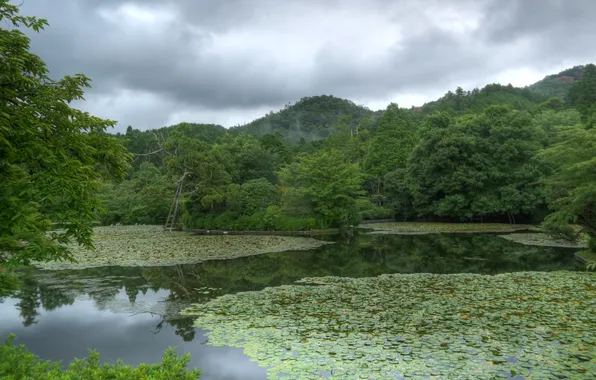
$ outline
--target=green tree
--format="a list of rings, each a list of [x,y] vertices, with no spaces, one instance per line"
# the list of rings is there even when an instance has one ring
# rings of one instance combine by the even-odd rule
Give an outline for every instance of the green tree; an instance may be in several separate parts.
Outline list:
[[[320,151],[309,156],[303,156],[295,166],[282,168],[279,174],[282,185],[293,187],[297,193],[311,202],[313,211],[322,227],[330,226],[343,227],[358,223],[360,217],[356,210],[356,197],[363,194],[360,188],[362,181],[362,175],[357,164],[346,163],[346,158],[342,153],[335,150],[329,151]]]
[[[19,15],[19,9],[5,0],[0,0],[0,19],[12,24],[14,30],[0,29],[0,179],[0,264],[28,264],[32,260],[47,260],[66,259],[70,257],[64,245],[72,239],[85,246],[92,247],[92,224],[99,206],[97,193],[103,180],[108,176],[123,178],[128,168],[128,156],[123,145],[115,138],[104,132],[116,122],[98,118],[70,107],[72,100],[83,99],[83,89],[90,86],[90,79],[83,75],[67,76],[57,81],[50,78],[45,64],[41,58],[29,52],[30,39],[16,27],[24,26],[38,31],[48,25],[46,20]],[[58,223],[65,228],[59,232],[46,233],[54,227],[53,223]]]
[[[548,230],[555,235],[572,239],[578,237],[578,232],[587,232],[594,242],[596,239],[596,128],[589,129],[582,126],[562,127],[559,133],[560,142],[541,152],[538,156],[550,169],[550,174],[544,179],[547,187],[547,198],[549,207],[553,212],[546,217],[545,224]],[[575,224],[583,227],[578,231],[570,225]]]
[[[107,183],[101,195],[103,210],[100,214],[102,224],[112,224],[116,223],[129,224],[161,224],[166,220],[172,201],[171,197],[175,190],[174,183],[154,165],[148,162],[143,162],[138,171],[134,172],[131,179],[120,183]]]
[[[261,178],[248,181],[242,185],[232,184],[228,192],[227,201],[228,209],[236,213],[240,216],[249,215],[266,210],[268,206],[276,205],[278,201],[279,195],[278,191],[274,185],[265,178]]]
[[[455,217],[471,217],[475,215],[510,215],[531,212],[542,203],[542,193],[539,184],[540,173],[536,164],[531,161],[534,154],[540,149],[545,134],[531,123],[529,113],[510,110],[502,106],[491,106],[480,115],[468,115],[456,120],[451,119],[448,115],[439,113],[429,117],[421,134],[420,143],[413,152],[410,158],[406,176],[409,188],[413,198],[414,206],[420,215],[433,215]]]
[[[582,73],[581,80],[576,82],[570,90],[569,95],[569,100],[572,105],[575,106],[582,116],[582,121],[585,123],[592,121],[592,117],[596,112],[596,65],[592,64],[587,64]]]
[[[381,117],[378,119],[376,127],[376,134],[372,141],[366,160],[366,173],[370,176],[369,181],[369,191],[373,194],[380,194],[383,190],[383,180],[386,174],[401,168],[405,168],[408,157],[410,153],[416,144],[417,136],[415,125],[410,113],[408,110],[399,108],[397,104],[392,103],[387,108]]]

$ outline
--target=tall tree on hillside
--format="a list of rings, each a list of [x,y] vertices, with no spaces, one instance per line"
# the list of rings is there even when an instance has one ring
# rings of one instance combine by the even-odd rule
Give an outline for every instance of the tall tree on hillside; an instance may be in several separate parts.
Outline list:
[[[592,64],[587,64],[583,71],[581,80],[574,84],[569,93],[569,100],[572,105],[575,106],[582,116],[582,120],[584,123],[588,123],[596,112],[596,65]]]
[[[104,132],[116,122],[98,118],[70,107],[72,100],[83,99],[83,88],[89,87],[90,79],[80,74],[65,77],[57,81],[50,78],[45,64],[41,58],[29,52],[30,42],[28,37],[15,27],[27,27],[39,32],[47,24],[46,20],[21,16],[18,7],[10,4],[7,0],[0,0],[0,18],[16,28],[9,30],[0,28],[0,179],[0,264],[27,264],[32,260],[46,260],[65,259],[71,257],[63,244],[73,240],[87,247],[92,247],[92,222],[99,204],[96,194],[102,180],[107,176],[123,177],[127,170],[129,157],[123,145]],[[46,233],[54,227],[52,223],[60,223],[65,228],[59,232]]]

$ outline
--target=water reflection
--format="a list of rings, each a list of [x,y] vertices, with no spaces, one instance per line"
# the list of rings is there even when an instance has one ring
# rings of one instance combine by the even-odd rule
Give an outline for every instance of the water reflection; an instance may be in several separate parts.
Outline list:
[[[23,286],[0,305],[0,337],[12,332],[34,352],[44,358],[69,362],[73,357],[86,355],[86,348],[98,349],[105,361],[112,362],[121,357],[127,365],[143,362],[157,362],[168,345],[179,346],[179,351],[192,352],[194,365],[204,370],[203,379],[248,379],[265,378],[265,370],[248,361],[240,350],[202,345],[203,332],[194,328],[192,319],[180,317],[177,313],[190,303],[203,302],[220,295],[291,283],[303,277],[326,276],[366,277],[389,273],[462,273],[467,272],[489,274],[518,271],[576,270],[583,268],[574,259],[571,250],[542,247],[528,247],[490,235],[417,235],[409,236],[356,234],[350,238],[312,251],[289,252],[246,257],[232,260],[212,261],[199,264],[164,267],[109,267],[70,271],[45,271],[29,270],[22,273]]]
[[[69,305],[53,311],[42,311],[38,316],[38,322],[25,328],[19,321],[17,299],[7,299],[0,307],[0,336],[5,337],[11,332],[17,334],[17,343],[26,345],[30,350],[44,359],[63,360],[66,364],[75,357],[86,356],[89,347],[100,351],[102,362],[114,363],[120,358],[127,364],[134,365],[159,362],[164,351],[170,346],[176,346],[179,353],[189,352],[192,356],[189,367],[196,367],[204,372],[200,379],[215,380],[248,379],[253,380],[266,378],[266,371],[249,360],[240,349],[225,347],[213,347],[200,344],[204,339],[204,331],[192,328],[192,320],[186,319],[185,324],[191,328],[196,335],[197,340],[182,341],[169,324],[156,332],[155,326],[160,323],[161,317],[149,314],[139,314],[132,317],[127,314],[96,310],[93,300],[78,300]]]

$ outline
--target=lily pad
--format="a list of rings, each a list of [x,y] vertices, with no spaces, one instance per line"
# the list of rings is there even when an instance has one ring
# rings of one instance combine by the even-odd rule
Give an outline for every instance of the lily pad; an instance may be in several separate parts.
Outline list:
[[[44,269],[78,269],[102,266],[165,266],[178,264],[193,263],[210,260],[225,259],[276,252],[314,249],[331,242],[327,242],[305,237],[248,235],[249,236],[228,235],[204,236],[195,235],[185,232],[165,232],[161,226],[113,226],[115,227],[96,227],[94,239],[95,250],[89,250],[74,244],[69,246],[76,263],[54,261],[34,264]]]
[[[522,272],[491,276],[470,274],[399,274],[357,279],[335,277],[305,278],[299,284],[267,288],[261,291],[226,295],[187,309],[182,313],[195,316],[197,327],[209,330],[209,345],[240,347],[262,366],[269,367],[270,377],[285,375],[297,378],[330,374],[330,378],[373,378],[432,377],[489,379],[516,374],[531,378],[585,378],[596,369],[596,285],[596,273],[558,272]],[[291,360],[282,360],[291,354]]]
[[[588,247],[588,237],[586,236],[579,241],[575,243],[559,239],[555,239],[544,233],[512,233],[514,234],[498,235],[500,237],[514,242],[526,245],[537,246],[559,247],[566,248],[584,248]]]
[[[539,231],[538,227],[532,225],[514,224],[484,223],[439,223],[417,222],[385,222],[381,223],[371,223],[359,226],[362,228],[372,229],[372,234],[402,234],[407,235],[439,233],[484,233],[526,231]]]

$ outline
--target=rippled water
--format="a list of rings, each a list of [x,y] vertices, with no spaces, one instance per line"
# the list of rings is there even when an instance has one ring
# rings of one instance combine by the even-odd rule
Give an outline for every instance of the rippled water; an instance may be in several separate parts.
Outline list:
[[[17,342],[26,344],[29,349],[44,359],[59,360],[68,363],[72,358],[85,356],[88,349],[97,349],[106,363],[121,359],[127,364],[135,365],[144,362],[157,362],[168,346],[177,346],[180,353],[189,352],[192,356],[191,366],[203,369],[202,379],[264,379],[267,372],[248,359],[239,348],[213,347],[205,343],[204,331],[194,328],[192,319],[178,317],[177,312],[191,303],[202,302],[219,295],[291,283],[303,277],[326,276],[365,277],[388,273],[474,273],[491,274],[519,271],[579,270],[584,268],[573,259],[573,250],[519,245],[489,234],[429,235],[402,236],[358,234],[348,239],[334,238],[337,242],[312,251],[288,252],[246,257],[232,260],[166,267],[111,267],[69,271],[29,271],[23,274],[25,287],[0,303],[0,336],[5,337],[9,333],[17,333]]]

